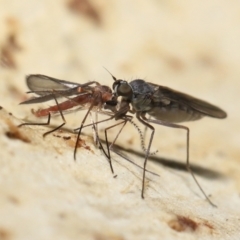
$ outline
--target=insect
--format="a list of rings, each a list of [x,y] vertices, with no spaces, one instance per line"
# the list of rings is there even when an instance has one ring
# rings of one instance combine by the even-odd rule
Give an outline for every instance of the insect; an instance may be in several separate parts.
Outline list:
[[[20,103],[21,104],[29,104],[45,102],[54,99],[57,104],[44,109],[40,109],[34,112],[35,116],[40,117],[48,116],[48,119],[46,123],[23,123],[18,126],[29,125],[50,125],[51,114],[60,113],[63,123],[57,127],[43,134],[44,136],[55,131],[64,126],[66,122],[64,116],[62,112],[76,107],[78,108],[75,110],[82,109],[87,109],[87,113],[82,121],[80,128],[78,130],[78,134],[74,150],[74,159],[76,159],[76,155],[78,143],[80,137],[81,131],[88,116],[91,110],[100,111],[105,103],[109,106],[107,108],[113,111],[117,103],[113,98],[112,90],[107,86],[102,85],[95,81],[92,81],[84,84],[80,84],[58,79],[43,75],[36,74],[26,76],[26,81],[27,85],[30,91],[26,93],[34,93],[40,96],[39,97],[33,98]],[[60,97],[68,99],[58,104],[57,98],[61,98]],[[108,157],[112,173],[113,170],[110,158],[110,153],[108,149]],[[104,149],[100,146],[104,150]]]
[[[118,79],[111,74],[114,82],[112,87],[116,98],[121,97],[120,107],[115,114],[115,119],[119,119],[129,112],[135,114],[137,119],[151,131],[150,138],[145,156],[143,168],[142,188],[141,195],[144,199],[144,189],[145,177],[147,161],[149,156],[152,143],[154,137],[155,129],[150,123],[162,125],[167,127],[184,129],[187,133],[186,164],[187,171],[189,171],[200,190],[211,205],[215,206],[206,194],[198,182],[190,166],[189,157],[189,137],[190,131],[188,127],[178,124],[179,123],[189,121],[194,121],[202,118],[206,116],[216,118],[222,119],[227,117],[226,112],[219,108],[207,102],[174,90],[167,87],[147,82],[141,79],[137,79],[130,82],[124,80]]]
[[[107,102],[111,105],[116,105],[116,102],[112,102],[112,92],[110,88],[106,86],[102,85],[95,81],[92,81],[84,84],[80,84],[62,80],[57,79],[43,75],[38,74],[34,75],[28,75],[26,78],[27,85],[31,91],[26,93],[34,93],[41,96],[39,97],[33,98],[20,103],[21,104],[28,104],[39,103],[55,99],[61,97],[67,98],[68,100],[45,109],[40,109],[33,113],[38,117],[48,116],[49,113],[60,112],[78,106],[82,107],[88,104],[92,107],[97,107]],[[68,96],[72,96],[75,95],[77,96],[71,98]],[[90,86],[94,84],[97,86]]]
[[[66,122],[63,113],[64,112],[77,107],[76,111],[80,109],[87,109],[87,112],[81,123],[81,126],[77,129],[77,137],[74,150],[74,158],[76,161],[76,156],[79,139],[83,127],[93,126],[96,134],[97,141],[109,161],[110,166],[112,173],[114,173],[111,160],[110,152],[111,144],[109,148],[106,131],[105,134],[107,149],[106,153],[99,139],[96,127],[98,123],[109,120],[114,118],[116,109],[117,101],[113,97],[112,90],[107,86],[102,85],[95,81],[89,82],[84,84],[80,84],[58,79],[43,75],[35,74],[26,76],[26,82],[28,87],[31,91],[26,93],[34,93],[40,96],[19,103],[22,104],[29,104],[45,102],[54,99],[57,105],[35,111],[34,115],[38,117],[44,117],[48,116],[48,119],[46,123],[24,123],[19,125],[19,127],[26,125],[50,125],[51,114],[60,114],[64,123],[51,130],[44,133],[43,136],[44,136],[57,130],[64,126]],[[84,126],[84,124],[91,110],[102,113],[110,117],[96,123],[89,124]],[[128,120],[137,130],[141,139],[142,149],[146,152],[141,131],[136,124],[132,122],[131,117],[125,116],[121,117],[122,121],[110,127],[112,127],[123,124],[114,141],[115,142],[121,131],[127,122]],[[58,103],[57,98],[61,98],[65,98],[68,100]],[[110,112],[105,110],[106,109],[110,110]]]

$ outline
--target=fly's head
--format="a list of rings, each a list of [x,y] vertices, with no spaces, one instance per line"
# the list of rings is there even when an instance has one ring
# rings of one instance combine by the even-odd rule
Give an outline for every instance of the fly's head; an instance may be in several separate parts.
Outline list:
[[[114,93],[116,97],[121,96],[125,98],[126,99],[130,100],[132,98],[133,92],[131,85],[126,81],[122,80],[117,80],[113,83],[113,87],[112,87],[114,91]]]
[[[118,79],[114,76],[105,68],[109,73],[112,77],[114,81],[112,88],[114,92],[113,94],[117,99],[120,95],[121,96],[126,100],[131,101],[132,95],[133,95],[133,91],[131,85],[126,81],[119,79]]]
[[[133,91],[131,85],[126,81],[120,79],[116,79],[112,74],[112,77],[114,81],[112,88],[113,90],[113,99],[117,100],[119,96],[122,97],[121,102],[118,102],[117,106],[116,107],[117,111],[115,111],[115,119],[117,120],[121,118],[126,116],[127,113],[130,109],[129,102],[130,104],[133,95]]]

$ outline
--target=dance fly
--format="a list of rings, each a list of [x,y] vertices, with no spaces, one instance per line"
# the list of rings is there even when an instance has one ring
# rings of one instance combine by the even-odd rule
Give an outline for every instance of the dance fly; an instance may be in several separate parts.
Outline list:
[[[114,82],[112,87],[116,98],[121,97],[120,107],[115,114],[115,118],[116,120],[123,117],[129,112],[136,114],[136,118],[144,125],[151,130],[150,138],[145,156],[143,169],[142,188],[141,195],[144,199],[144,192],[145,174],[147,162],[149,156],[152,143],[154,137],[155,129],[150,123],[162,125],[167,127],[185,129],[187,132],[186,167],[192,176],[194,180],[205,197],[211,205],[215,206],[203,190],[196,178],[190,166],[189,159],[189,133],[190,131],[188,127],[177,124],[182,122],[198,120],[206,116],[216,118],[223,119],[227,117],[226,112],[219,108],[207,102],[174,90],[167,87],[147,82],[141,79],[137,79],[130,82],[124,81],[126,80],[117,79],[112,75]]]

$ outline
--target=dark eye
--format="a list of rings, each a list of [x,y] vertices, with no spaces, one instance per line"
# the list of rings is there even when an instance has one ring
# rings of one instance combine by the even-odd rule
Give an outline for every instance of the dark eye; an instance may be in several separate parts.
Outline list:
[[[114,85],[113,83],[113,87],[115,92],[118,96],[128,96],[132,94],[132,89],[128,82],[121,80],[117,83],[116,81]]]
[[[119,84],[120,86],[120,82],[119,81],[115,81],[112,86],[112,88],[116,93],[116,89],[117,91]]]

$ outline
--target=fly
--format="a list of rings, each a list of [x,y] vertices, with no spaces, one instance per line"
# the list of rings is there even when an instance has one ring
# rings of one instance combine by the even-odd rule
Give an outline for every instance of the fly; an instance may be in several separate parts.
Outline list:
[[[129,82],[119,79],[117,79],[112,75],[114,81],[113,85],[113,89],[116,99],[120,96],[122,97],[119,108],[115,115],[116,120],[124,116],[129,112],[136,114],[136,118],[144,125],[151,130],[150,140],[148,144],[143,167],[142,189],[141,194],[142,198],[144,198],[144,189],[145,177],[147,161],[149,156],[152,143],[154,137],[155,129],[150,123],[162,125],[167,127],[183,129],[187,131],[186,167],[188,171],[189,171],[197,185],[209,203],[213,206],[215,206],[206,194],[198,182],[190,166],[189,159],[189,135],[190,131],[188,127],[178,124],[179,123],[189,121],[194,121],[202,118],[206,116],[216,118],[222,119],[227,117],[226,112],[219,108],[207,102],[174,90],[167,87],[151,83],[138,79]]]
[[[80,84],[54,78],[43,75],[38,74],[34,75],[28,75],[26,78],[27,85],[30,91],[26,93],[34,93],[40,96],[24,101],[19,104],[29,104],[45,102],[54,99],[57,104],[44,109],[40,109],[34,112],[35,116],[40,117],[48,116],[48,121],[45,123],[24,123],[18,126],[29,125],[50,125],[51,114],[60,113],[63,123],[57,127],[43,134],[44,136],[57,130],[65,125],[66,123],[63,112],[72,108],[77,107],[83,109],[87,109],[87,113],[82,121],[80,128],[78,130],[77,139],[75,144],[74,153],[74,158],[76,161],[76,156],[77,148],[82,128],[91,110],[100,111],[103,107],[106,103],[108,109],[113,110],[117,104],[117,102],[113,100],[112,90],[107,86],[102,85],[95,81],[89,82],[84,84]],[[110,166],[112,173],[114,172],[112,166],[109,148],[108,151],[108,156],[105,152],[99,140],[100,146],[109,160]],[[58,104],[57,98],[61,98],[59,97],[68,99]]]

